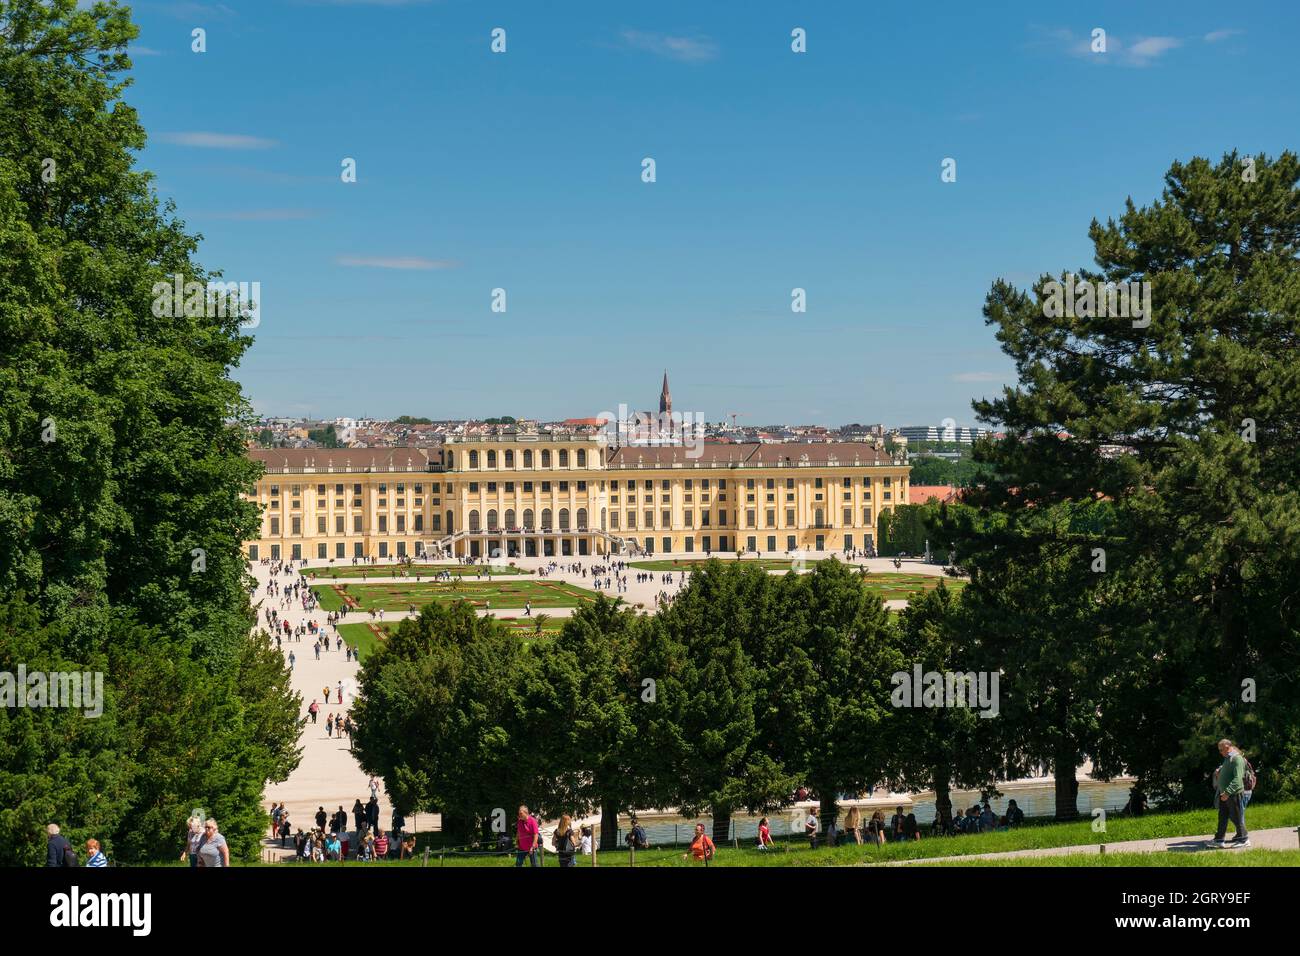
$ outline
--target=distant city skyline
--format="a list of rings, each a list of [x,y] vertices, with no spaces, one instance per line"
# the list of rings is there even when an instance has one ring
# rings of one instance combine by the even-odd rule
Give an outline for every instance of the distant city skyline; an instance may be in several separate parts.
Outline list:
[[[140,3],[130,103],[151,135],[139,159],[189,228],[204,235],[197,258],[231,281],[259,281],[264,298],[254,344],[235,374],[258,412],[317,416],[526,414],[552,420],[644,405],[645,384],[671,366],[676,405],[715,420],[739,411],[748,422],[972,422],[971,400],[996,394],[1016,376],[980,312],[995,278],[1026,288],[1039,276],[1091,264],[1088,224],[1157,199],[1171,161],[1233,150],[1279,154],[1300,113],[1291,67],[1295,8],[1274,1],[1242,10],[1197,4],[1148,10],[1115,1],[1050,12],[1026,0],[996,5],[938,4],[923,10],[833,3],[806,10],[762,1],[734,10],[673,0],[642,8],[575,0],[563,12],[522,4],[225,1],[222,5]],[[1111,120],[1082,123],[1070,104],[1108,104]],[[1109,52],[1092,54],[1087,40],[1095,27],[1107,29]],[[806,30],[807,53],[791,51],[793,28]],[[206,29],[206,53],[190,51],[196,27]],[[506,52],[491,52],[493,29],[506,30]],[[791,312],[793,290],[804,290],[807,312]],[[956,160],[956,182],[941,181],[944,160]],[[492,312],[495,289],[504,289],[506,312]],[[655,160],[655,182],[643,182],[644,159]]]

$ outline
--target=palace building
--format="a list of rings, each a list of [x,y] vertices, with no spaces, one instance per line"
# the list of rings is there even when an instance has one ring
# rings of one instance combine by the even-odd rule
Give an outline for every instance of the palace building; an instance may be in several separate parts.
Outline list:
[[[247,557],[297,559],[398,558],[443,555],[491,557],[668,553],[686,554],[844,550],[873,547],[879,513],[907,501],[908,467],[865,443],[767,444],[703,443],[697,446],[610,446],[605,435],[502,434],[475,438],[449,438],[441,448],[250,449],[249,455],[266,466],[250,497],[262,506],[261,537],[245,544]],[[660,407],[670,402],[665,379]]]

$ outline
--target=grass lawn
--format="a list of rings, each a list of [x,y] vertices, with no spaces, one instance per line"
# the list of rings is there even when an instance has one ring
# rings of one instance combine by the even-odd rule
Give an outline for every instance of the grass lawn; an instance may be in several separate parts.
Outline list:
[[[403,612],[413,605],[418,609],[432,603],[444,604],[464,599],[479,607],[504,608],[523,608],[529,601],[535,609],[578,606],[595,598],[593,592],[565,582],[524,580],[505,582],[490,581],[454,580],[450,582],[395,582],[386,584],[354,583],[311,586],[323,610],[330,611],[341,608],[344,592],[353,599],[358,610],[380,609]]]
[[[1217,820],[1211,808],[1188,812],[1150,813],[1138,818],[1111,816],[1105,834],[1093,833],[1091,818],[1071,823],[1032,820],[1014,831],[952,837],[939,837],[882,846],[852,845],[811,850],[803,839],[778,836],[776,848],[759,852],[750,840],[742,841],[739,848],[721,844],[711,866],[734,867],[759,866],[848,866],[1041,848],[1111,844],[1133,840],[1210,834]],[[1245,850],[1137,853],[1073,854],[1062,856],[1017,858],[999,861],[977,860],[948,861],[928,865],[1003,866],[1300,866],[1300,849],[1280,851],[1253,848]],[[1300,825],[1300,802],[1272,804],[1252,803],[1247,813],[1250,830]],[[513,855],[469,854],[447,851],[440,862],[434,848],[428,865],[457,866],[513,866]],[[681,859],[685,848],[655,848],[637,853],[636,866],[700,867],[701,863]],[[627,850],[599,854],[600,866],[628,866]],[[775,833],[786,821],[779,811],[770,817]],[[418,848],[437,841],[441,833],[421,837]],[[548,853],[545,865],[555,865],[554,856]],[[419,865],[419,860],[387,865]],[[590,858],[582,858],[579,866],[590,865]]]
[[[357,652],[358,660],[364,660],[382,641],[373,628],[377,628],[386,634],[390,634],[396,630],[399,622],[389,621],[369,623],[351,623],[338,626],[337,630],[347,644]],[[543,622],[539,636],[534,618],[517,617],[519,618],[497,618],[512,634],[525,639],[525,645],[538,638],[545,640],[554,636],[563,626],[565,618],[549,618]]]
[[[347,645],[356,651],[358,660],[364,659],[381,644],[381,639],[368,623],[351,623],[339,625],[337,630]],[[377,623],[376,626],[385,632],[390,632],[396,625],[392,622],[386,623]]]
[[[967,581],[946,576],[922,574],[911,572],[887,572],[883,573],[869,573],[863,577],[864,585],[873,592],[879,594],[882,600],[907,600],[918,595],[922,592],[934,589],[941,579],[949,589],[958,591],[965,587]],[[673,559],[630,562],[630,567],[654,571],[689,571],[704,563],[704,559],[671,560]],[[744,559],[742,563],[757,566],[769,571],[791,571],[794,563],[791,559],[764,559]]]
[[[330,580],[343,579],[410,577],[413,581],[416,574],[426,579],[431,575],[447,571],[458,577],[473,579],[481,573],[483,577],[527,574],[532,573],[507,565],[420,564],[408,568],[400,565],[389,565],[382,564],[371,566],[349,566],[308,568],[302,573],[309,578]]]
[[[964,860],[917,864],[929,867],[951,866],[968,867],[986,866],[1011,867],[1212,867],[1300,867],[1300,850],[1251,849],[1244,850],[1208,850],[1200,852],[1074,854],[1033,858],[1013,858],[1001,860]]]

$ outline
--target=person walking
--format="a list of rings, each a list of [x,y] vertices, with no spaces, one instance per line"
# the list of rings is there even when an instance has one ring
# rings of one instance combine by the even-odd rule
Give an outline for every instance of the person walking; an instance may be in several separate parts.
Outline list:
[[[196,816],[189,819],[186,847],[180,856],[180,861],[184,862],[187,858],[192,869],[198,866],[198,848],[202,840],[203,834],[202,819]]]
[[[322,806],[320,806],[316,815],[315,818],[317,829],[324,831],[327,823],[327,815]]]
[[[230,866],[228,845],[221,834],[216,820],[209,818],[203,824],[203,836],[199,842],[197,854],[197,867],[202,868],[226,868]]]
[[[552,845],[556,851],[560,867],[566,868],[575,866],[575,857],[576,847],[570,814],[563,814],[552,837]]]
[[[516,856],[515,863],[516,869],[523,866],[526,857],[529,861],[530,866],[538,866],[535,853],[539,836],[539,828],[537,822],[529,813],[526,805],[521,805],[517,811],[516,832]]]
[[[846,833],[853,841],[856,845],[861,845],[861,817],[859,807],[855,805],[850,807],[846,815],[845,822],[845,827]]]
[[[1218,822],[1215,838],[1207,845],[1213,848],[1231,848],[1250,847],[1250,843],[1244,820],[1243,794],[1245,789],[1245,759],[1239,750],[1226,738],[1219,741],[1217,747],[1224,760],[1215,773],[1215,781],[1218,811]],[[1230,819],[1233,823],[1235,832],[1233,840],[1225,844],[1226,828]]]
[[[76,866],[76,852],[66,838],[61,835],[59,825],[51,823],[47,827],[47,867],[55,867]]]
[[[313,725],[317,722],[319,709],[320,709],[318,702],[313,698],[309,711]]]
[[[692,857],[699,862],[703,862],[707,865],[713,858],[716,852],[715,844],[707,834],[703,823],[696,823],[694,835],[688,854],[683,854],[683,859]]]

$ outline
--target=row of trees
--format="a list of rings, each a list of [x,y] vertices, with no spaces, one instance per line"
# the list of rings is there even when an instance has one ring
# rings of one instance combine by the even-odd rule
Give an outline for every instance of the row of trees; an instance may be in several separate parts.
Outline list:
[[[298,704],[279,655],[265,639],[253,639],[241,543],[257,535],[257,509],[239,496],[258,474],[243,449],[251,412],[228,372],[249,345],[234,317],[156,316],[151,287],[177,272],[201,282],[209,277],[194,257],[197,241],[154,195],[150,175],[133,167],[146,136],[123,97],[128,45],[137,32],[124,9],[101,4],[81,10],[74,0],[4,0],[0,7],[0,530],[0,672],[101,672],[103,715],[87,718],[85,710],[0,706],[0,866],[43,860],[46,823],[57,822],[73,841],[96,836],[118,860],[175,859],[192,809],[216,816],[238,856],[255,852],[264,817],[259,804],[266,781],[283,779],[297,762]]]
[[[918,791],[936,786],[945,795],[951,782],[988,787],[1006,766],[988,722],[968,709],[937,713],[893,707],[891,675],[916,661],[955,666],[958,647],[951,630],[956,607],[951,590],[941,586],[897,624],[853,569],[832,561],[805,575],[772,576],[750,564],[714,560],[697,570],[674,602],[648,617],[602,595],[569,619],[555,638],[525,646],[499,622],[477,616],[469,605],[431,606],[399,628],[362,666],[354,747],[364,770],[382,775],[396,804],[408,811],[440,809],[448,832],[467,839],[498,807],[508,811],[525,801],[547,814],[601,811],[605,844],[615,839],[615,816],[631,808],[668,807],[712,815],[717,835],[725,835],[733,812],[771,810],[788,803],[796,787],[804,783],[820,798],[825,821],[835,818],[837,793],[862,791],[886,779]],[[967,753],[962,757],[934,757],[951,745]]]

